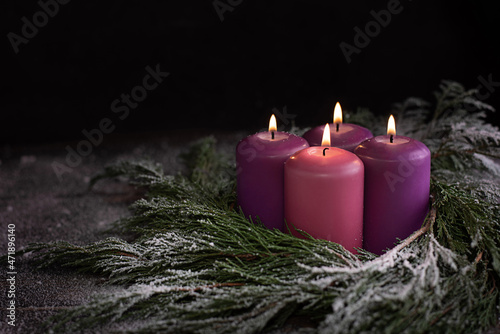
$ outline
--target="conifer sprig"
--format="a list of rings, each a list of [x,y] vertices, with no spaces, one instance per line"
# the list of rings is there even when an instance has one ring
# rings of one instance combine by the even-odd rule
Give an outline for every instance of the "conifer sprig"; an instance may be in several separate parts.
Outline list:
[[[383,332],[391,333],[476,333],[496,324],[500,267],[500,189],[495,158],[499,153],[500,131],[484,122],[484,112],[491,108],[457,83],[444,81],[436,94],[437,104],[432,113],[428,102],[413,97],[398,106],[402,134],[424,140],[433,153],[431,212],[424,227],[393,250],[379,257],[362,250],[355,256],[338,244],[310,238],[299,239],[247,220],[236,206],[234,163],[233,158],[217,153],[215,139],[210,137],[197,143],[184,156],[187,168],[186,175],[164,175],[159,165],[149,162],[122,162],[106,168],[104,173],[93,179],[91,184],[109,177],[124,176],[134,184],[148,189],[148,194],[131,206],[132,216],[116,223],[122,232],[135,232],[136,238],[129,242],[116,237],[82,246],[61,242],[31,245],[26,251],[33,251],[38,262],[46,266],[59,265],[102,275],[110,279],[108,283],[124,287],[116,292],[97,296],[90,302],[59,314],[47,324],[62,332],[104,327],[104,331],[128,327],[132,333],[256,333],[281,326],[289,317],[306,316],[318,323],[316,328],[303,328],[302,332],[335,333]],[[351,117],[359,123],[376,118],[365,110]]]

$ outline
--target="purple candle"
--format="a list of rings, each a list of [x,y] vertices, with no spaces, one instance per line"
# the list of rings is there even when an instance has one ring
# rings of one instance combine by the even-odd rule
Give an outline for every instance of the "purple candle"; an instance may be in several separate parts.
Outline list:
[[[237,189],[238,203],[245,215],[254,219],[258,217],[263,224],[270,229],[276,228],[284,232],[284,163],[294,153],[309,146],[306,140],[298,136],[284,132],[278,132],[274,115],[272,115],[268,132],[257,133],[249,136],[239,142],[236,149],[237,177]]]
[[[330,128],[331,146],[341,148],[351,152],[362,142],[374,136],[372,134],[368,129],[354,124],[342,123],[342,112],[340,104],[337,102],[334,111],[334,122],[329,124]],[[310,146],[321,146],[322,137],[325,126],[321,125],[306,132],[303,136],[308,142]]]
[[[420,228],[426,217],[429,207],[430,177],[430,151],[424,144],[416,140],[402,136],[396,136],[394,121],[392,114],[389,122],[388,135],[375,137],[367,140],[357,147],[354,152],[363,161],[365,169],[364,218],[364,249],[379,255],[385,250],[394,246],[398,239],[404,239]]]

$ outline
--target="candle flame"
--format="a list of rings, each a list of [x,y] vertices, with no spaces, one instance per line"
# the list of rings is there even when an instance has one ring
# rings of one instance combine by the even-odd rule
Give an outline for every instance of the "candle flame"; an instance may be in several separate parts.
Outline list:
[[[389,135],[396,135],[396,131],[395,120],[393,116],[394,115],[391,115],[388,122],[387,133]]]
[[[339,102],[337,102],[335,106],[334,111],[333,121],[335,124],[340,123],[342,123],[342,110]]]
[[[323,133],[322,141],[321,146],[329,146],[331,145],[330,140],[330,136],[331,136],[330,132],[330,128],[328,122],[325,126]]]
[[[272,114],[272,115],[269,122],[269,132],[276,131],[277,131],[277,125],[276,118],[274,114]]]

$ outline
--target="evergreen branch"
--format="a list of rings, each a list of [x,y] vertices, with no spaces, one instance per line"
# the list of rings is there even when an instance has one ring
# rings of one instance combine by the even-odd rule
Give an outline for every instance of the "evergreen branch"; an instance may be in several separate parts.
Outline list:
[[[89,188],[92,188],[99,180],[121,176],[126,176],[132,181],[131,183],[139,185],[146,185],[150,186],[156,182],[160,182],[163,178],[162,166],[160,164],[150,161],[142,160],[137,162],[122,161],[110,166],[106,166],[103,173],[95,176],[89,181]]]
[[[491,204],[478,199],[478,196],[473,193],[464,191],[452,186],[434,180],[431,182],[434,196],[434,203],[438,212],[436,220],[435,229],[436,236],[441,243],[447,247],[466,255],[475,256],[472,252],[474,250],[478,253],[486,252],[491,258],[493,267],[496,272],[500,274],[500,255],[499,251],[500,243],[500,210],[498,204]]]
[[[191,224],[181,223],[174,226],[175,217],[166,232],[144,229],[144,236],[131,245],[110,248],[106,243],[91,246],[99,257],[84,251],[79,252],[96,259],[93,268],[100,272],[113,273],[115,282],[134,282],[130,289],[104,298],[100,295],[94,302],[64,313],[56,319],[61,331],[78,330],[104,323],[130,320],[130,313],[136,321],[148,314],[148,324],[141,324],[139,332],[234,332],[236,327],[244,332],[252,333],[274,326],[273,318],[286,310],[293,310],[292,315],[315,314],[322,323],[319,330],[349,333],[365,329],[380,330],[389,324],[390,332],[449,332],[456,331],[464,310],[468,310],[466,316],[471,331],[486,327],[494,321],[494,312],[488,308],[496,305],[497,291],[491,287],[491,280],[475,258],[472,264],[464,257],[442,246],[431,236],[423,236],[423,232],[430,226],[434,218],[433,210],[424,228],[402,243],[396,250],[362,263],[338,245],[324,241],[299,239],[277,231],[270,231],[245,219],[219,224],[209,209],[207,221],[191,222],[196,228],[185,228]],[[433,208],[437,208],[435,229],[450,227],[446,217],[456,215],[455,211],[441,214],[439,210],[444,207],[442,196],[463,214],[459,207],[468,196],[456,189],[435,182],[434,189],[438,194],[433,203]],[[76,248],[60,243],[60,251],[72,258]],[[136,256],[125,256],[126,264],[134,263],[131,267],[123,266],[123,260],[116,257],[116,251],[125,251]],[[348,316],[338,305],[354,307],[354,312]],[[342,314],[342,319],[332,315],[330,305],[334,306],[335,314]],[[73,263],[78,266],[90,263],[79,259]],[[478,203],[478,213],[488,206],[484,203]],[[64,264],[71,265],[65,257],[59,257]],[[160,313],[158,305],[169,311]],[[343,262],[339,261],[339,257],[332,254],[342,254]],[[408,296],[422,295],[415,300]],[[204,233],[193,235],[195,229]],[[418,331],[409,330],[417,325]],[[109,254],[105,260],[101,254]]]
[[[431,190],[432,208],[423,227],[384,255],[377,256],[361,249],[356,256],[337,244],[307,237],[300,239],[247,220],[243,214],[235,210],[234,160],[217,153],[214,137],[199,141],[184,156],[187,168],[185,175],[165,176],[159,166],[150,162],[123,162],[106,168],[105,173],[94,178],[91,184],[108,177],[125,176],[134,184],[146,187],[150,192],[131,207],[133,215],[116,223],[122,232],[136,232],[137,239],[129,242],[114,237],[81,247],[62,242],[31,245],[25,252],[32,251],[36,260],[47,266],[58,265],[96,273],[109,278],[111,283],[128,286],[112,293],[96,296],[91,302],[60,313],[50,320],[58,333],[105,326],[103,331],[112,330],[126,321],[134,322],[133,333],[256,333],[281,326],[288,317],[306,315],[319,323],[311,332],[328,333],[382,332],[387,333],[478,333],[496,323],[500,266],[500,188],[493,158],[499,155],[500,131],[484,122],[484,112],[493,108],[474,98],[473,92],[456,83],[444,81],[436,94],[437,104],[432,113],[427,102],[413,97],[398,106],[404,134],[423,138],[433,153]],[[367,110],[351,119],[361,122],[375,119]],[[467,106],[475,106],[475,111],[469,112]]]
[[[403,134],[423,141],[430,149],[433,155],[433,170],[449,169],[455,171],[461,171],[469,169],[482,169],[490,173],[498,174],[498,172],[490,169],[496,164],[483,157],[496,159],[500,157],[500,130],[484,121],[487,112],[495,111],[493,107],[475,98],[476,89],[467,90],[460,84],[450,81],[443,81],[440,86],[440,91],[434,93],[437,101],[434,111],[429,110],[430,103],[417,98],[410,98],[402,103],[396,105],[396,112],[398,116],[398,129],[402,129]]]
[[[400,243],[392,249],[387,252],[382,256],[392,256],[392,253],[397,253],[405,247],[409,246],[411,243],[416,241],[420,237],[424,235],[431,227],[435,223],[436,219],[436,210],[435,206],[432,206],[431,210],[422,227]]]

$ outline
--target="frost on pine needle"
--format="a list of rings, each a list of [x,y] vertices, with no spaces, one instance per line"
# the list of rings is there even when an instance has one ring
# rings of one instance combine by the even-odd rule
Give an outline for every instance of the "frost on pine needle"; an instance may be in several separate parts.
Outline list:
[[[109,277],[108,283],[123,288],[115,292],[96,296],[91,302],[61,313],[47,322],[59,332],[72,332],[89,328],[135,333],[258,333],[280,327],[291,317],[304,316],[315,321],[316,328],[300,328],[303,333],[472,333],[483,331],[496,323],[500,266],[500,184],[499,179],[500,131],[484,121],[484,114],[494,108],[475,98],[474,92],[455,82],[443,81],[435,95],[437,100],[435,106],[419,98],[411,98],[394,106],[399,134],[423,140],[432,152],[431,209],[423,228],[380,257],[360,249],[355,256],[336,243],[309,238],[300,239],[279,231],[266,229],[260,223],[247,220],[237,207],[235,193],[235,170],[234,157],[218,153],[214,137],[209,137],[197,143],[183,156],[186,166],[185,175],[164,175],[161,165],[145,161],[133,162],[125,161],[106,167],[104,173],[92,179],[91,184],[110,177],[124,177],[137,186],[148,188],[148,194],[131,206],[132,215],[115,223],[113,230],[135,235],[132,241],[110,238],[84,246],[76,246],[63,241],[32,245],[23,252],[31,252],[42,266],[60,265]],[[363,108],[349,115],[349,122],[371,127],[375,135],[384,134],[386,121]]]
[[[449,333],[458,332],[471,333],[480,331],[478,323],[482,309],[495,301],[497,292],[491,293],[483,286],[474,282],[477,274],[473,264],[468,263],[464,258],[443,247],[430,234],[419,244],[412,245],[395,255],[393,266],[389,268],[385,265],[377,266],[377,262],[383,261],[383,256],[365,264],[366,270],[361,269],[353,278],[349,273],[349,279],[354,283],[343,289],[332,305],[333,310],[320,325],[319,333],[370,333],[375,332],[398,333]],[[495,320],[490,318],[485,321]]]

